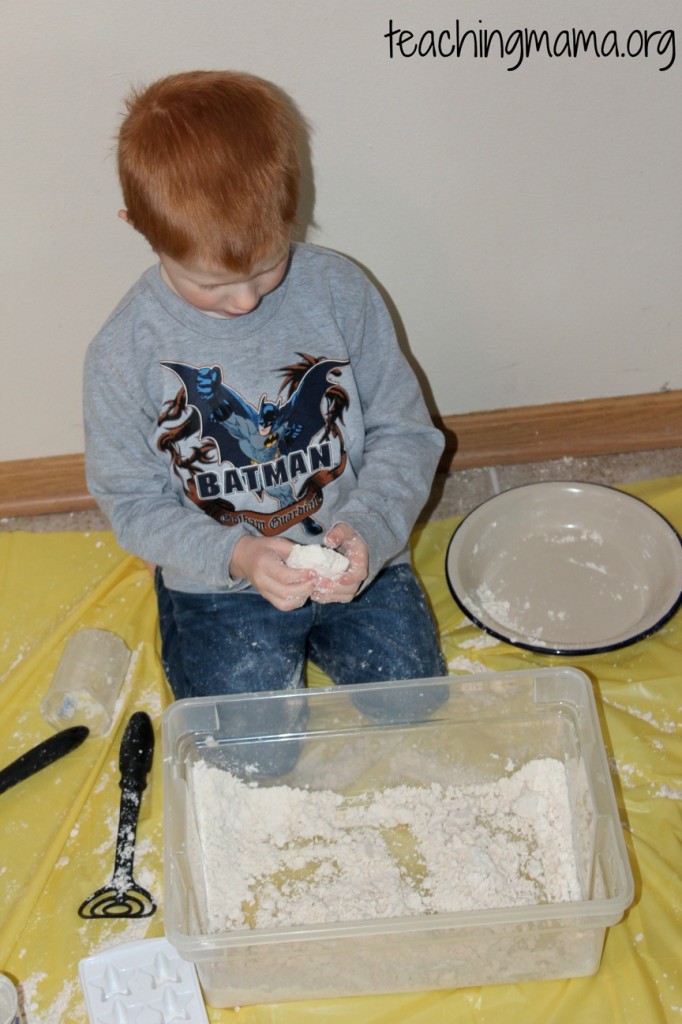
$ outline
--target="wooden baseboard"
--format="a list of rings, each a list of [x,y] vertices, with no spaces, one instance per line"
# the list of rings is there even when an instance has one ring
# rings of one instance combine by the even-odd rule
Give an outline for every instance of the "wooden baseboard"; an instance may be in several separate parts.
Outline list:
[[[588,456],[682,447],[682,390],[512,408],[448,416],[439,424],[444,429],[447,439],[442,468],[446,470],[479,466],[541,461],[566,457]]]
[[[36,515],[96,509],[96,503],[89,493],[86,485],[83,454],[75,454],[4,462],[0,463],[0,516]]]
[[[480,466],[539,461],[562,458],[682,447],[682,390],[668,392],[521,407],[446,416],[438,421],[446,436],[446,449],[439,468],[444,471]],[[0,516],[35,515],[93,509],[96,504],[87,491],[82,453],[0,463]]]

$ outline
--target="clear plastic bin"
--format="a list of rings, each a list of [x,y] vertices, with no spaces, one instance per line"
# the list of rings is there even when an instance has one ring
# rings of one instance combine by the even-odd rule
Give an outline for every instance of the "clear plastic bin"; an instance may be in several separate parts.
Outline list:
[[[383,683],[296,692],[192,699],[173,703],[163,715],[165,911],[166,935],[183,957],[195,963],[208,1004],[216,1007],[438,989],[594,974],[599,967],[607,927],[618,922],[633,899],[634,889],[589,678],[577,669],[559,668],[472,677]],[[289,927],[206,932],[201,871],[189,778],[192,765],[202,758],[256,784],[328,789],[335,778],[339,793],[406,784],[482,782],[503,778],[508,766],[546,757],[561,759],[567,774],[574,848],[582,897],[577,901]]]

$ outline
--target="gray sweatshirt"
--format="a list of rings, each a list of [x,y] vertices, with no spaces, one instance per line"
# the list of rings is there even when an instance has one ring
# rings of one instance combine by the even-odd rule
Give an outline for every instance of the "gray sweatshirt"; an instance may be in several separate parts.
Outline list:
[[[397,344],[392,324],[379,294],[359,268],[343,256],[310,244],[295,244],[285,278],[250,314],[234,319],[212,317],[192,307],[163,283],[158,265],[146,271],[113,312],[87,350],[84,374],[84,413],[87,481],[123,548],[160,566],[168,588],[194,592],[241,591],[250,584],[232,579],[228,570],[235,543],[246,533],[287,538],[302,543],[317,541],[337,522],[347,522],[362,536],[369,549],[369,581],[387,564],[409,561],[408,536],[428,495],[443,444],[442,434],[433,426],[416,379]]]

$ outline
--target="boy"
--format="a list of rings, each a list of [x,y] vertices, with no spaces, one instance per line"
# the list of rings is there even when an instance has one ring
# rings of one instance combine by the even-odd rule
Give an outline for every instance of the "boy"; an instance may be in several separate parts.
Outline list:
[[[363,273],[346,258],[318,247],[289,241],[298,203],[297,125],[288,105],[270,85],[249,75],[229,72],[191,72],[170,76],[131,96],[118,138],[118,168],[126,207],[119,215],[146,237],[159,260],[128,292],[90,346],[84,368],[84,408],[88,483],[123,547],[157,566],[155,574],[164,668],[175,697],[297,688],[303,685],[305,657],[311,657],[337,684],[444,675],[445,668],[433,621],[410,564],[408,537],[431,485],[444,440],[431,423],[415,378],[399,350],[385,306]],[[345,555],[350,564],[337,580],[285,564],[294,543],[321,543]]]

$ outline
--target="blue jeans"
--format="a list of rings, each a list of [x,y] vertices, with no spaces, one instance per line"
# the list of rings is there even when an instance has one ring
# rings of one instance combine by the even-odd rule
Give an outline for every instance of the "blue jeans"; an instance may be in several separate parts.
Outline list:
[[[448,672],[439,646],[436,627],[420,586],[409,564],[385,568],[351,603],[322,604],[309,601],[302,607],[281,612],[254,591],[234,594],[190,593],[167,590],[157,569],[156,578],[164,670],[176,698],[297,689],[305,685],[305,658],[309,658],[338,685],[394,679],[418,679],[444,675]]]

